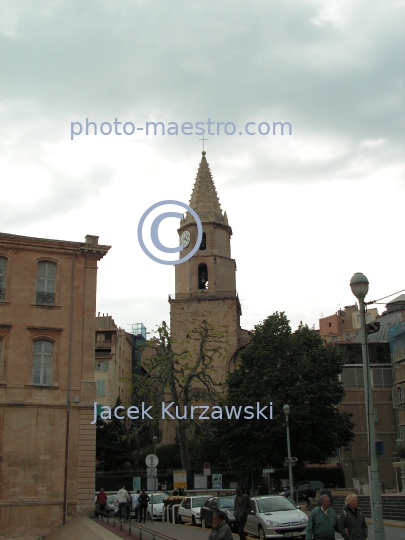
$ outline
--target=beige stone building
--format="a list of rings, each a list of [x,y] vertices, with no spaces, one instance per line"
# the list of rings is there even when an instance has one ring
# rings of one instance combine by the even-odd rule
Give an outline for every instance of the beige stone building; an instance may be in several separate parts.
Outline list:
[[[346,394],[340,406],[341,411],[345,411],[353,414],[355,440],[340,451],[339,461],[345,475],[346,487],[367,483],[367,469],[369,462],[365,408],[365,399],[361,344],[359,332],[358,307],[355,305],[346,307],[335,314],[320,320],[320,332],[326,344],[331,342],[338,346],[345,362],[341,377]],[[380,323],[380,330],[368,336],[368,343],[376,436],[378,442],[380,477],[386,489],[393,489],[397,485],[392,465],[395,459],[393,454],[397,432],[396,417],[392,399],[393,387],[393,376],[388,337],[388,328],[398,322],[400,313],[396,301],[387,304],[386,309],[381,316],[375,317],[378,311],[374,308],[368,310],[367,323],[375,320]]]
[[[96,302],[97,262],[109,251],[109,246],[99,245],[97,236],[87,235],[85,242],[75,242],[26,237],[0,233],[0,538],[38,538],[78,514],[89,513],[94,509],[95,427],[91,425],[96,389],[94,378],[94,317]]]
[[[238,350],[249,341],[249,333],[240,327],[241,307],[236,288],[236,262],[231,255],[231,240],[232,232],[226,213],[222,211],[209,166],[203,150],[189,206],[199,215],[203,228],[203,238],[199,249],[195,255],[184,263],[175,266],[175,293],[169,296],[171,329],[172,337],[178,342],[184,340],[195,324],[205,320],[219,330],[225,332],[229,345],[224,356],[217,364],[212,376],[216,382],[225,382],[226,374],[237,367]],[[180,257],[186,256],[196,243],[197,235],[197,227],[192,216],[187,213],[178,230],[180,240],[185,245]],[[167,422],[167,430],[163,425],[163,439],[166,444],[174,441],[174,433]],[[198,342],[195,341],[193,354],[197,355]]]
[[[133,336],[122,328],[118,328],[110,315],[97,315],[96,320],[95,345],[95,362],[94,364],[97,396],[96,400],[99,406],[106,405],[110,407],[114,407],[118,397],[126,407],[131,399],[131,387],[130,382],[126,382],[125,378],[129,377],[132,371],[132,352]]]

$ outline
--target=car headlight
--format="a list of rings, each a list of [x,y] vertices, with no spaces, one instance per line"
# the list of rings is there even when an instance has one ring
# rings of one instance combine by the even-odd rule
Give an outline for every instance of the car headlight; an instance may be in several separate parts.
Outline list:
[[[280,523],[272,521],[268,520],[266,520],[266,522],[268,525],[276,527],[280,525],[278,524]]]
[[[226,514],[229,516],[227,517],[234,518],[234,512],[230,511],[226,511]]]
[[[300,522],[301,524],[309,522],[308,521],[308,517],[306,516],[304,516],[301,520]]]

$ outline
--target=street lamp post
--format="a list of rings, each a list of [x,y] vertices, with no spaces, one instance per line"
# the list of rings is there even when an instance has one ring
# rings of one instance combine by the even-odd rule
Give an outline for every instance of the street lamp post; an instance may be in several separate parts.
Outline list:
[[[369,283],[365,275],[361,273],[355,273],[350,281],[350,285],[353,295],[357,298],[359,302],[361,326],[361,336],[364,382],[366,418],[368,439],[369,459],[370,463],[369,472],[369,477],[371,500],[371,514],[374,530],[374,536],[375,540],[385,540],[385,535],[381,499],[380,479],[377,456],[373,400],[371,384],[366,324],[365,303],[365,297],[368,293]]]
[[[290,500],[294,502],[294,494],[293,477],[292,473],[291,450],[290,443],[289,424],[289,420],[290,406],[287,404],[283,406],[283,412],[285,413],[286,419],[287,441],[287,450],[289,461],[288,465],[289,471],[290,494]]]
[[[398,455],[400,459],[401,471],[401,492],[405,494],[405,465],[404,461],[403,454],[405,451],[405,447],[403,443],[402,439],[397,439],[396,442],[398,450]]]
[[[151,511],[151,519],[153,523],[154,514],[153,501],[155,485],[155,477],[152,473],[152,492]],[[153,454],[156,455],[156,445],[158,440],[157,436],[153,436],[152,443],[153,441]]]

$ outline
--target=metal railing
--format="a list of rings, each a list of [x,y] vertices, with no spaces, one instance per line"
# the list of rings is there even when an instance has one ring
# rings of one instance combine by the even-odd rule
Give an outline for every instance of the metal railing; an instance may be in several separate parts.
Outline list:
[[[150,540],[151,537],[154,540],[174,540],[172,536],[169,536],[159,532],[148,529],[142,525],[131,522],[110,514],[106,512],[98,512],[99,515],[101,515],[101,520],[106,521],[109,525],[112,519],[112,526],[115,527],[117,522],[117,525],[121,531],[127,532],[128,536],[132,536],[132,534],[136,529],[139,533],[139,540]],[[126,525],[128,528],[124,529]]]
[[[187,293],[173,293],[169,294],[169,300],[199,299],[225,298],[238,298],[237,290],[222,291],[218,291],[207,289],[199,289],[199,290]]]

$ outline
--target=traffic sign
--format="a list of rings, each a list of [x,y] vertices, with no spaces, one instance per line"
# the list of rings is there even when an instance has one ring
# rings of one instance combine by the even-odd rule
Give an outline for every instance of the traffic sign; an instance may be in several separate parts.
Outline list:
[[[204,468],[204,475],[206,476],[210,476],[211,474],[211,469],[209,468]]]
[[[287,463],[289,462],[284,462],[283,465],[284,467],[288,467],[289,465],[294,466],[295,466],[295,463],[293,462]]]
[[[150,467],[155,467],[158,465],[159,461],[158,457],[154,454],[150,454],[146,456],[145,461],[147,466]]]
[[[287,463],[294,463],[298,461],[298,458],[294,457],[288,458],[287,456],[285,459],[286,464]]]
[[[274,469],[270,468],[272,469],[263,469],[263,474],[269,474],[274,473]]]
[[[153,476],[157,475],[157,467],[147,467],[147,476]]]

